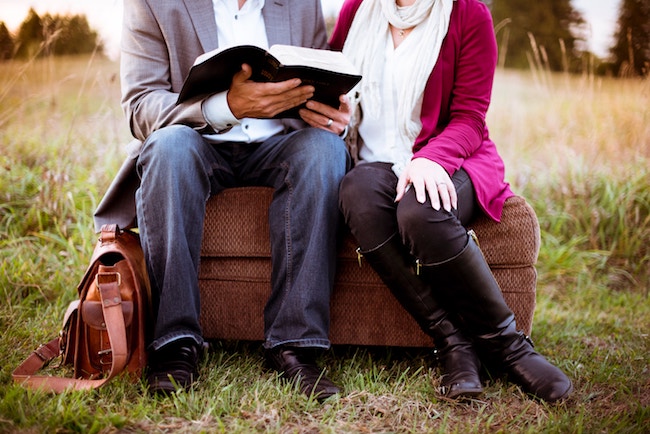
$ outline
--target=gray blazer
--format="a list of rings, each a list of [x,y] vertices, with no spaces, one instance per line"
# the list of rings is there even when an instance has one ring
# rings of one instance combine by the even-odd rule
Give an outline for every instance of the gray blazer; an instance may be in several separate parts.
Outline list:
[[[124,2],[121,60],[121,79],[122,105],[132,133],[135,138],[127,147],[128,156],[103,198],[94,214],[96,231],[105,223],[115,223],[124,228],[135,226],[135,192],[139,186],[139,179],[135,167],[142,143],[152,132],[167,125],[178,124],[188,125],[199,131],[208,131],[209,127],[201,113],[201,99],[195,99],[176,106],[176,101],[184,80],[196,57],[218,47],[217,30],[212,0],[129,0]],[[320,0],[266,0],[262,13],[264,18],[269,44],[287,44],[326,49],[327,37]],[[286,119],[287,128],[298,128],[304,125]]]

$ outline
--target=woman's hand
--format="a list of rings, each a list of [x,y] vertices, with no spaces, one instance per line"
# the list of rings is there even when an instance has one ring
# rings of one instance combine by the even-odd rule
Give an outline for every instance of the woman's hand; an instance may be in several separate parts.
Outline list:
[[[351,115],[351,108],[348,96],[344,94],[339,97],[340,104],[338,109],[316,101],[312,100],[307,101],[306,108],[300,109],[299,113],[302,119],[311,126],[333,132],[340,135],[344,132],[349,123]]]
[[[427,192],[431,200],[431,204],[434,209],[439,210],[441,202],[444,209],[449,212],[452,208],[457,209],[457,196],[455,187],[449,175],[442,166],[435,162],[424,158],[417,158],[410,161],[401,175],[398,181],[397,188],[396,202],[402,199],[409,185],[415,189],[416,199],[421,203],[425,203]]]

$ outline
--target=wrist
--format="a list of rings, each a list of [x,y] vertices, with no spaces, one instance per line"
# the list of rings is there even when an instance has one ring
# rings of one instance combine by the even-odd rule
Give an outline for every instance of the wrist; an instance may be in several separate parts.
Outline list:
[[[231,111],[227,102],[227,92],[219,92],[221,93],[214,94],[203,100],[201,107],[204,118],[209,125],[218,133],[226,132],[234,126],[239,124],[240,122]]]

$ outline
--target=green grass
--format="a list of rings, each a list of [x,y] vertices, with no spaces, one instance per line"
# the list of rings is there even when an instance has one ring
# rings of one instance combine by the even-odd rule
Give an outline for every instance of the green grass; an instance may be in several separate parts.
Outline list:
[[[83,57],[0,63],[0,328],[3,334],[0,343],[0,432],[324,432],[403,432],[644,433],[650,425],[650,299],[650,163],[650,82],[579,77],[498,71],[488,124],[507,165],[507,176],[516,192],[525,196],[538,214],[542,230],[537,304],[532,334],[538,349],[573,378],[576,390],[570,401],[554,407],[525,397],[515,386],[499,381],[490,382],[482,398],[466,403],[449,402],[436,396],[440,372],[426,351],[415,349],[336,347],[322,358],[331,376],[346,392],[322,405],[299,394],[265,368],[259,342],[214,342],[200,369],[200,381],[192,392],[167,399],[148,397],[141,392],[142,384],[117,379],[98,391],[46,395],[12,385],[11,372],[35,347],[56,335],[67,303],[76,297],[76,288],[95,244],[91,214],[124,157],[123,146],[131,139],[119,108],[118,65],[104,59]]]

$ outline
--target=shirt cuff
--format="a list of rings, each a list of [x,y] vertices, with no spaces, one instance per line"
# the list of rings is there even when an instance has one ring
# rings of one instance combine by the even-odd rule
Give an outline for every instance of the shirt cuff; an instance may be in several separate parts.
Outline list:
[[[206,121],[217,133],[221,133],[229,131],[234,126],[239,124],[240,122],[233,114],[230,109],[227,102],[227,90],[210,96],[203,101],[201,106],[203,115]]]

